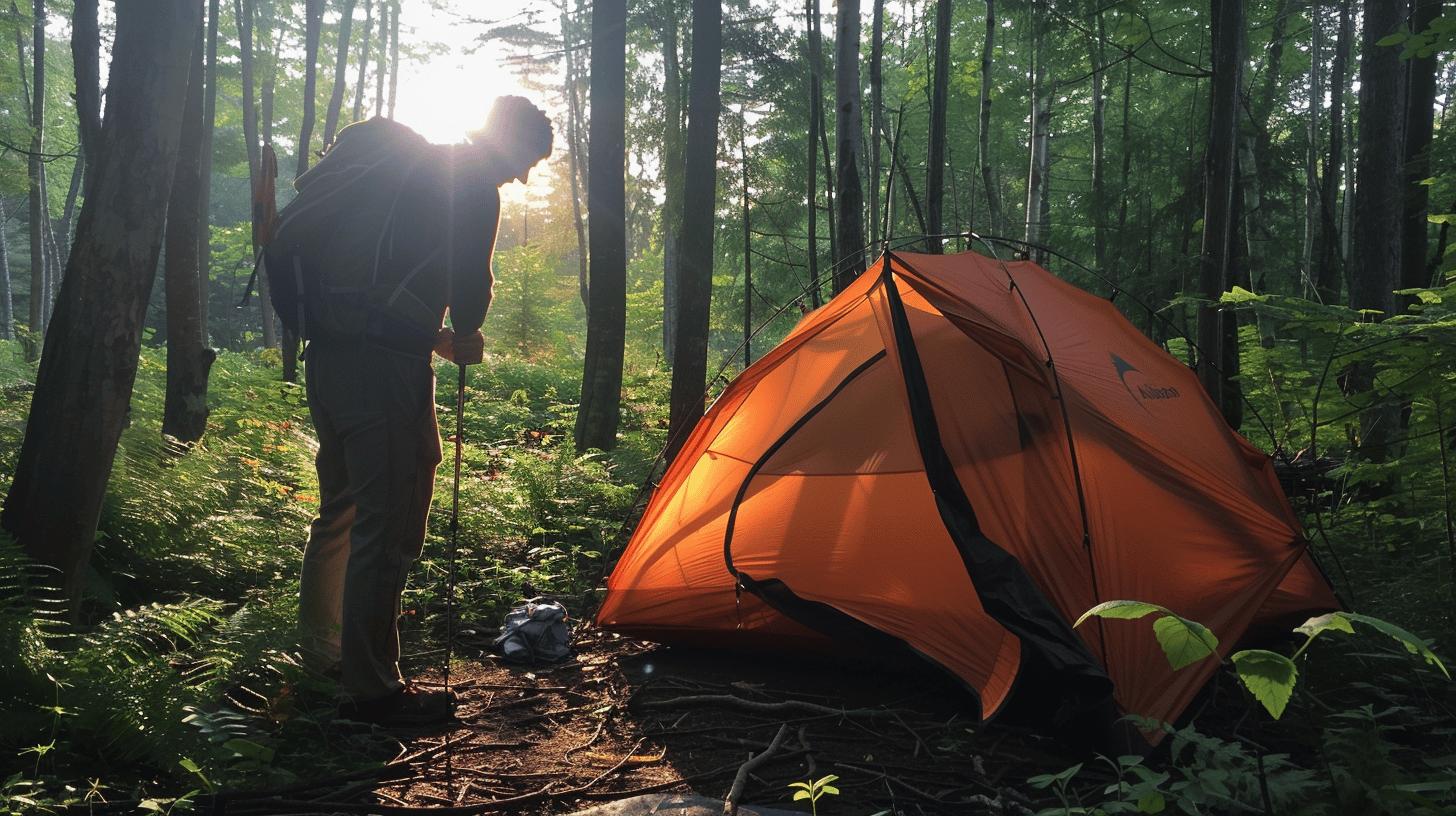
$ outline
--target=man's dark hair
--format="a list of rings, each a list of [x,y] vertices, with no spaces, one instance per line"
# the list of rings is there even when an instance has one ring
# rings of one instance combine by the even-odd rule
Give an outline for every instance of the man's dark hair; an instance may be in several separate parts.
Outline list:
[[[488,147],[503,155],[521,160],[529,166],[550,156],[553,147],[554,135],[551,123],[545,113],[524,97],[514,95],[498,97],[490,110],[483,128],[469,134],[472,144]]]

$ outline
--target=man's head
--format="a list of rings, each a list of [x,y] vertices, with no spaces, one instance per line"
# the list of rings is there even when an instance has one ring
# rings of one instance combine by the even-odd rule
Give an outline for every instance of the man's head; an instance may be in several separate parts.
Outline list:
[[[545,113],[522,96],[503,96],[497,98],[482,129],[470,134],[471,145],[484,151],[493,165],[498,185],[517,180],[526,182],[532,167],[549,156],[552,152],[553,132],[551,124]]]

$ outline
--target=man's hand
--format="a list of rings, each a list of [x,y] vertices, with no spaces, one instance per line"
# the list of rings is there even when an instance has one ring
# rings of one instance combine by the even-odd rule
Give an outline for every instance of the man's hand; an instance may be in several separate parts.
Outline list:
[[[444,327],[438,331],[434,352],[443,358],[459,365],[479,364],[483,358],[484,337],[478,329],[467,335],[456,335],[450,327]]]

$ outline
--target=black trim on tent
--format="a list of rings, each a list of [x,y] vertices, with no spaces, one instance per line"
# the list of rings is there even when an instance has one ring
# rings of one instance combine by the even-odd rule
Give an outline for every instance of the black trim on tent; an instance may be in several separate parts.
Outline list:
[[[1025,680],[1042,693],[1056,695],[1064,716],[1103,705],[1110,697],[1113,684],[1087,648],[1014,557],[985,536],[942,441],[927,381],[908,318],[891,272],[889,253],[885,255],[881,281],[887,297],[897,355],[904,377],[915,436],[940,515],[959,552],[985,612],[1020,639],[1024,650],[1032,650],[1035,659],[1023,661],[1017,684]],[[1025,677],[1030,672],[1047,677]]]

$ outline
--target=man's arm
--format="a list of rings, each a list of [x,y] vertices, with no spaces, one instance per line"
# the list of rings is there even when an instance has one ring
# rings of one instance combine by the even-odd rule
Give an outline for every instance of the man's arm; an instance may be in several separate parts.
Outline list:
[[[448,243],[448,269],[451,276],[449,309],[454,332],[458,337],[473,334],[482,324],[492,298],[493,273],[492,262],[500,215],[500,201],[498,191],[492,188],[459,191],[454,194]]]

